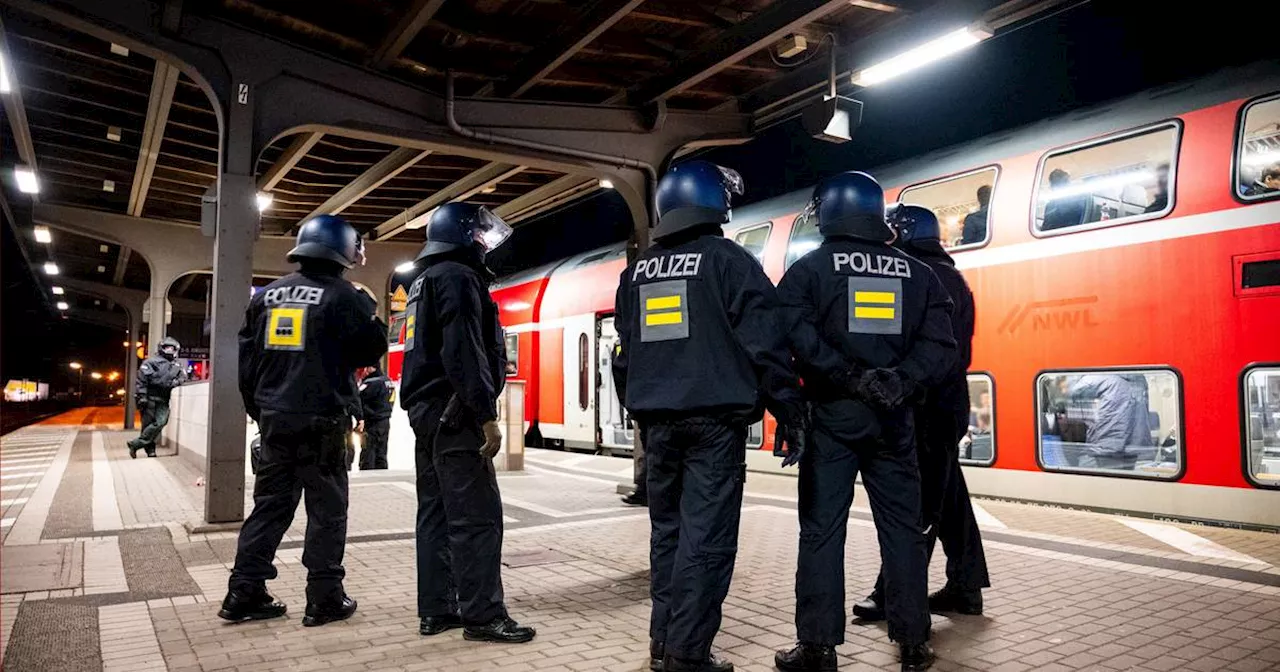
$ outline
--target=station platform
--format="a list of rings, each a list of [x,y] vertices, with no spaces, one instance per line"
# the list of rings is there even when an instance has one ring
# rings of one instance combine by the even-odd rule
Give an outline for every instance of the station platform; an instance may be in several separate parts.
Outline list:
[[[0,472],[3,494],[0,560],[0,642],[5,672],[57,670],[149,671],[278,670],[600,670],[638,672],[647,669],[648,575],[648,513],[619,504],[616,486],[630,480],[630,462],[616,458],[528,449],[525,471],[499,474],[506,518],[504,578],[509,609],[516,618],[538,628],[538,639],[522,646],[467,643],[457,631],[426,639],[416,633],[413,533],[415,498],[411,471],[352,472],[346,587],[361,605],[352,620],[307,630],[300,626],[305,575],[300,559],[306,512],[300,509],[276,560],[281,576],[268,587],[291,607],[287,619],[228,625],[215,616],[234,554],[235,532],[190,533],[202,512],[203,486],[199,471],[177,456],[129,459],[119,409],[76,410],[0,438]],[[983,617],[934,617],[935,669],[945,671],[1180,670],[1250,672],[1280,669],[1280,535],[1198,526],[976,499],[994,585],[986,593]],[[745,672],[772,670],[773,651],[792,642],[797,534],[794,477],[751,473],[748,478],[737,567],[716,648]],[[878,566],[879,550],[861,487],[849,521],[847,598],[850,603],[868,593]],[[843,670],[897,670],[896,653],[881,625],[850,625],[839,651]],[[942,585],[941,553],[931,568],[932,586]]]

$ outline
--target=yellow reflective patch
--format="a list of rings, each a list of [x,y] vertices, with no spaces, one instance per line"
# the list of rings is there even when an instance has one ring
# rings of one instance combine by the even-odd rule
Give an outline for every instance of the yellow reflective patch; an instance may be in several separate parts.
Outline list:
[[[659,310],[680,308],[681,304],[681,296],[677,295],[667,296],[655,297],[646,299],[645,310]]]
[[[854,302],[860,303],[893,304],[896,298],[893,292],[865,291],[855,291]]]
[[[683,322],[683,315],[679,312],[673,312],[669,313],[651,313],[646,315],[645,320],[646,326],[657,326],[679,324]]]
[[[895,319],[895,309],[891,307],[868,307],[856,306],[854,317],[861,319]]]
[[[268,346],[284,348],[301,348],[303,344],[304,330],[305,308],[297,308],[277,307],[270,310],[266,339]]]

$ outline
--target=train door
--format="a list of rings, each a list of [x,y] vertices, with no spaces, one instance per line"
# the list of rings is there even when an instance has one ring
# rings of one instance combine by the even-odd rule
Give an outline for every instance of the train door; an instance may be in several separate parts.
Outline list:
[[[612,361],[618,338],[612,315],[600,319],[598,328],[597,367],[598,382],[597,389],[597,409],[601,447],[607,452],[620,451],[631,451],[633,447],[633,431],[630,420],[618,398],[618,393],[612,377]]]
[[[566,320],[563,339],[564,389],[564,445],[568,448],[584,448],[594,450],[596,446],[596,411],[595,396],[597,371],[595,365],[595,336],[596,328],[594,315],[583,315]]]

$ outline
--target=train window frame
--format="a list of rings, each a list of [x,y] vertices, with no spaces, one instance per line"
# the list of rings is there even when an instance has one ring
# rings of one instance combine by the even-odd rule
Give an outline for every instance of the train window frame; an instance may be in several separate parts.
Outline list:
[[[585,411],[590,408],[590,343],[586,332],[581,332],[579,336],[578,343],[579,363],[578,382],[578,405],[580,410]]]
[[[1272,201],[1280,198],[1280,190],[1252,197],[1244,196],[1240,191],[1240,170],[1243,162],[1244,138],[1245,124],[1249,110],[1257,105],[1280,100],[1280,90],[1253,98],[1244,102],[1237,113],[1235,133],[1235,144],[1231,163],[1230,182],[1229,188],[1232,196],[1238,203],[1247,205]]]
[[[504,332],[503,336],[504,346],[507,357],[508,370],[506,377],[515,377],[519,375],[519,333],[514,333]],[[513,349],[515,353],[515,358],[511,357]],[[511,346],[514,342],[514,348]]]
[[[983,248],[990,244],[993,236],[993,223],[992,210],[995,202],[996,192],[1002,171],[1000,163],[992,163],[968,170],[939,177],[915,183],[901,189],[898,194],[898,202],[911,203],[906,197],[909,191],[937,185],[950,181],[961,179],[994,169],[995,175],[991,183],[991,200],[988,205],[987,225],[985,238],[980,242],[946,248],[948,253],[960,252]]]
[[[1161,219],[1168,216],[1176,207],[1178,174],[1180,161],[1180,152],[1184,131],[1184,124],[1180,118],[1172,118],[1057,147],[1046,152],[1039,158],[1033,186],[1028,222],[1030,233],[1034,238],[1041,239]],[[1169,164],[1170,186],[1168,201],[1165,208],[1157,212],[1139,214],[1043,231],[1037,223],[1036,214],[1040,191],[1043,187],[1044,171],[1047,162],[1055,157],[1169,129],[1173,130],[1172,150]]]
[[[768,248],[769,237],[772,233],[773,222],[770,220],[761,223],[745,226],[733,232],[732,241],[737,244],[745,250],[745,246],[737,239],[745,234],[761,229],[766,229],[765,245],[761,249],[759,255],[752,254],[763,266]]]
[[[974,370],[966,373],[966,387],[968,386],[970,377],[985,377],[990,386],[991,402],[991,418],[990,422],[991,428],[991,459],[985,462],[966,458],[959,458],[960,465],[983,468],[993,468],[998,458],[997,429],[997,394],[994,374],[987,370]],[[972,409],[972,399],[969,405]]]
[[[1254,474],[1251,465],[1249,452],[1248,393],[1247,385],[1250,374],[1264,370],[1274,370],[1280,373],[1280,361],[1272,362],[1253,362],[1243,368],[1238,379],[1237,391],[1239,396],[1238,413],[1239,417],[1241,470],[1245,479],[1253,488],[1267,490],[1280,490],[1280,480],[1270,483],[1258,480]]]
[[[818,244],[811,249],[793,258],[791,257],[791,250],[801,223],[808,220],[804,217],[804,212],[803,208],[801,212],[796,214],[792,221],[784,250],[783,269],[785,273],[792,265],[811,252],[821,246],[822,242],[822,237],[820,232],[818,236]],[[817,216],[815,212],[807,219],[812,219],[815,221],[814,230],[818,232],[816,221]]]
[[[1033,452],[1037,466],[1044,473],[1126,479],[1160,483],[1177,483],[1186,476],[1188,455],[1185,418],[1185,380],[1180,370],[1172,365],[1162,364],[1128,366],[1056,368],[1038,370],[1032,381],[1032,396],[1035,414],[1033,425]],[[1042,449],[1042,435],[1040,418],[1043,413],[1039,391],[1041,382],[1046,376],[1091,373],[1144,373],[1160,372],[1173,374],[1177,385],[1177,401],[1178,425],[1181,435],[1179,446],[1179,462],[1177,471],[1168,477],[1150,476],[1132,473],[1074,468],[1049,467],[1044,463]]]

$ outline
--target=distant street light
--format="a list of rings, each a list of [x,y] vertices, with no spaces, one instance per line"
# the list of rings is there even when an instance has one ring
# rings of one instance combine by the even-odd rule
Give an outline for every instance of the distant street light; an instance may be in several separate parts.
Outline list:
[[[101,380],[103,377],[102,373],[97,372],[93,372],[90,374],[93,379],[97,380]]]
[[[81,363],[77,362],[71,362],[69,365],[70,368],[78,372],[78,390],[77,395],[81,400],[83,397],[83,367]]]
[[[78,370],[82,368],[81,364],[77,362],[70,362],[69,367],[75,370]]]

